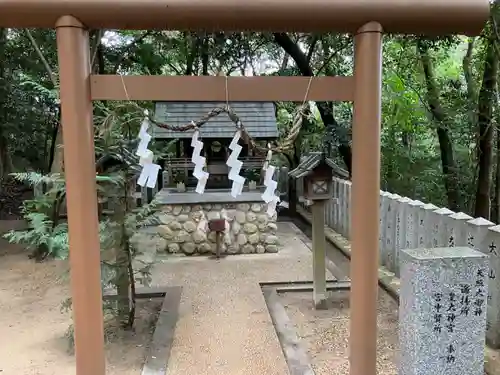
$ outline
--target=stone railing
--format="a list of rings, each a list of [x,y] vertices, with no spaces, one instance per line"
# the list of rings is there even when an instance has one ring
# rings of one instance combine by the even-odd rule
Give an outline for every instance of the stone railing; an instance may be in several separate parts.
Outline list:
[[[487,338],[490,344],[495,347],[500,347],[500,226],[493,223],[483,218],[474,218],[462,212],[457,213],[445,208],[441,208],[431,204],[426,204],[420,201],[382,191],[380,191],[380,221],[379,232],[380,264],[400,277],[399,260],[401,251],[407,249],[453,247],[469,247],[490,256]],[[334,178],[334,199],[328,202],[325,214],[325,221],[327,225],[346,238],[350,239],[351,229],[350,214],[351,182]],[[298,184],[297,189],[300,198],[302,189]],[[305,209],[309,208],[303,203]]]

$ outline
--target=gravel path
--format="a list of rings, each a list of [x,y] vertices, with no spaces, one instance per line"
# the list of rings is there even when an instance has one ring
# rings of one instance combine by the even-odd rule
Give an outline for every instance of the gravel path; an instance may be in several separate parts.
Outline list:
[[[298,335],[303,339],[303,343],[308,350],[312,366],[317,375],[349,375],[349,347],[348,343],[349,331],[349,293],[342,292],[332,295],[329,311],[314,311],[307,302],[307,295],[291,294],[281,295],[281,300],[286,309],[290,319],[295,324]],[[378,289],[378,347],[377,372],[381,375],[397,375],[397,359],[399,347],[398,338],[398,304],[383,288]],[[350,277],[350,261],[346,256],[327,241],[327,257],[335,266],[334,275],[341,280]],[[311,235],[310,226],[299,220],[294,220],[294,222],[303,232],[302,240],[311,248],[311,241],[307,236]]]
[[[259,284],[268,281],[292,281],[312,279],[312,259],[310,251],[296,235],[292,225],[280,222],[278,234],[283,246],[278,254],[235,255],[216,261],[201,257],[179,258],[167,258],[164,263],[156,266],[153,275],[154,282],[160,285],[182,285],[183,289],[174,340],[167,371],[168,375],[183,375],[187,374],[206,375],[284,375],[289,373],[280,345]]]
[[[318,311],[314,310],[309,302],[310,296],[306,293],[288,293],[280,295],[280,301],[284,306],[291,321],[294,325],[298,335],[307,350],[315,375],[349,375],[349,307],[348,292],[339,292],[334,294],[329,301],[330,305],[328,310]],[[396,367],[397,329],[397,307],[390,297],[382,293],[379,297],[379,306],[378,325],[379,329],[378,344],[378,374],[385,375],[397,375]]]

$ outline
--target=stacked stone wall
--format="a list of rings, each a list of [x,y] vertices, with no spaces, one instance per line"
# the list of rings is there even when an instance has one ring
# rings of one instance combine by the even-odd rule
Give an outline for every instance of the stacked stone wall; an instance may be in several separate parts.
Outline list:
[[[202,204],[164,205],[156,215],[160,224],[158,226],[146,228],[137,234],[137,238],[145,236],[141,242],[151,242],[158,251],[158,244],[168,253],[177,253],[192,255],[216,253],[216,233],[209,231],[206,224],[208,220],[224,218],[227,222],[226,229],[221,242],[221,249],[223,253],[232,254],[273,253],[278,251],[276,216],[270,218],[267,212],[267,204],[260,203],[218,204]]]

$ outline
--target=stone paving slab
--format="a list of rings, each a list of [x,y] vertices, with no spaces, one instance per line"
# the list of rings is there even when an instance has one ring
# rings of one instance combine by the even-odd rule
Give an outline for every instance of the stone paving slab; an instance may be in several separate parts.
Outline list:
[[[202,257],[181,257],[165,258],[163,262],[155,266],[152,274],[154,284],[161,286],[182,286],[182,293],[179,311],[179,316],[167,369],[167,375],[290,375],[259,282],[279,282],[312,280],[312,257],[310,251],[297,234],[300,230],[291,223],[278,223],[278,235],[282,244],[281,250],[275,254],[233,255],[218,261]],[[327,271],[327,277],[332,278],[331,274]]]

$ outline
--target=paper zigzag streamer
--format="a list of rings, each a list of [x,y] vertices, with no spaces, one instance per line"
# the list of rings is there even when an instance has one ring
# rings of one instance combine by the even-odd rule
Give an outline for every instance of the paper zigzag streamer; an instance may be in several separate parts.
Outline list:
[[[191,146],[194,148],[191,161],[195,164],[193,175],[198,181],[195,191],[199,194],[203,194],[205,189],[206,184],[209,176],[209,173],[203,170],[206,162],[206,158],[200,155],[203,148],[203,143],[199,139],[199,132],[197,129],[192,136]]]
[[[228,148],[232,151],[227,160],[226,164],[230,169],[228,176],[229,180],[233,181],[232,185],[231,194],[234,198],[241,194],[244,186],[245,178],[239,175],[243,164],[238,158],[242,148],[238,143],[241,136],[241,131],[237,131],[234,136]]]
[[[160,166],[154,163],[153,164],[154,156],[152,151],[148,149],[149,142],[150,142],[152,137],[147,132],[150,125],[150,121],[147,117],[147,113],[145,113],[146,116],[141,125],[141,128],[138,136],[140,140],[136,154],[140,158],[139,163],[142,167],[141,173],[137,181],[137,184],[142,187],[146,186],[149,188],[154,188],[156,185],[158,174],[160,170]]]
[[[275,193],[277,186],[277,181],[273,180],[273,178],[275,171],[275,167],[270,164],[272,156],[272,152],[269,150],[266,159],[263,170],[265,171],[264,185],[266,188],[262,195],[262,199],[268,204],[267,213],[271,218],[276,213],[276,209],[277,205],[280,201],[279,197]]]
[[[147,132],[148,129],[150,125],[150,120],[146,117],[142,122],[138,137],[140,140],[136,154],[137,156],[142,157],[148,150],[148,145],[152,138]]]

